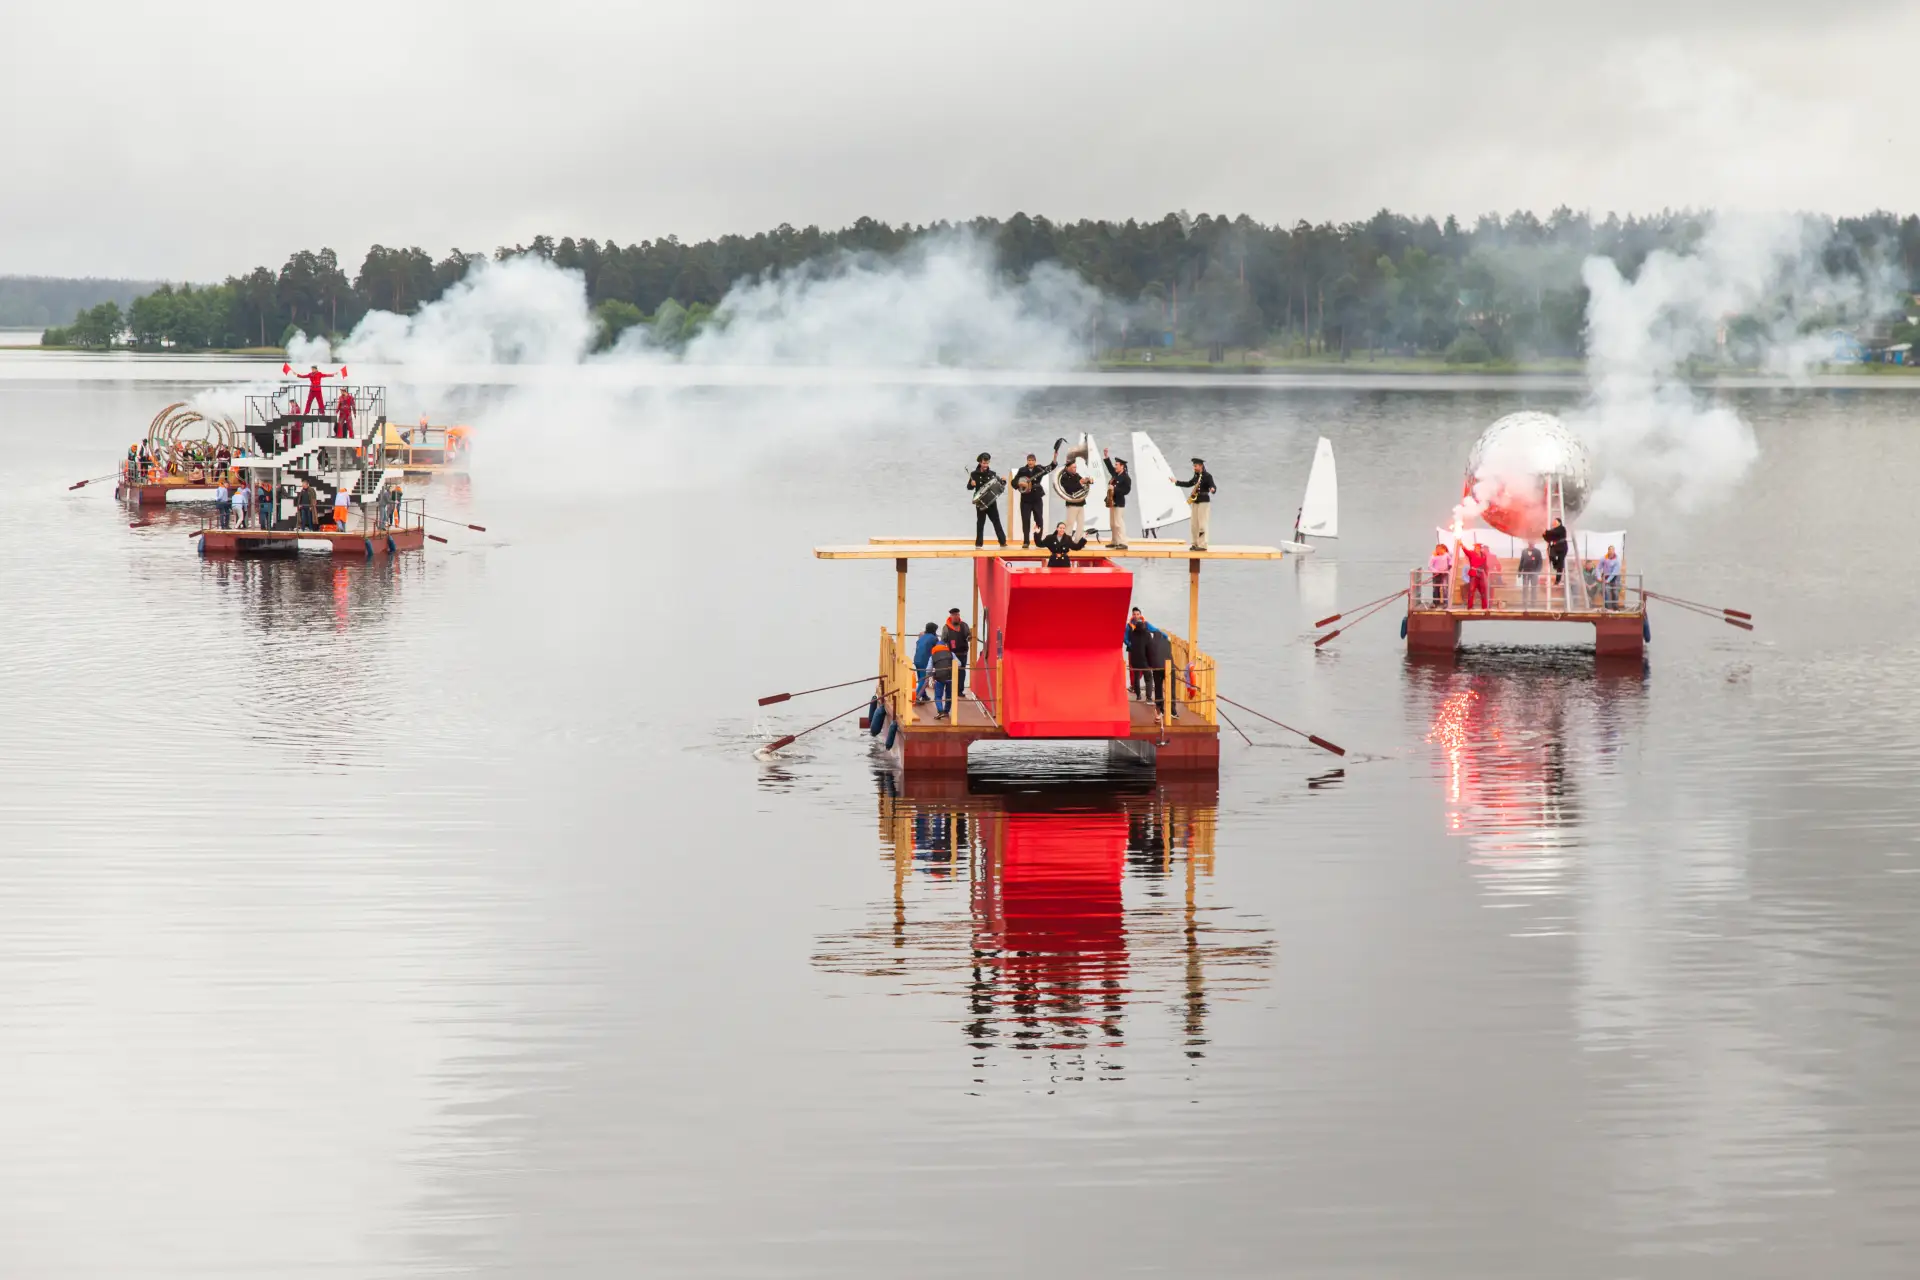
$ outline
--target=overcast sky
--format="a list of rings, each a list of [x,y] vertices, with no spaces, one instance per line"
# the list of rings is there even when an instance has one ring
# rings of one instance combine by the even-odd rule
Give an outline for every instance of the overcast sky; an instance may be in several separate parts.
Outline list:
[[[355,268],[369,243],[488,249],[545,232],[632,241],[878,217],[893,222],[1029,211],[1060,219],[1154,217],[1175,208],[1284,221],[1360,218],[1380,207],[1436,215],[1568,204],[1598,213],[1683,206],[1920,211],[1920,4],[1804,2],[1376,0],[1373,4],[980,0],[934,6],[895,0],[460,3],[352,0],[298,10],[230,1],[20,3],[0,22],[0,272],[213,279],[327,244]]]

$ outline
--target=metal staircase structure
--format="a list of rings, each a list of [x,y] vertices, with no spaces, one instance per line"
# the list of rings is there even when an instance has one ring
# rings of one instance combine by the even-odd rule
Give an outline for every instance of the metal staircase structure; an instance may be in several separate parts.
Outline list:
[[[348,385],[324,391],[322,413],[308,413],[296,408],[307,394],[304,384],[287,384],[274,393],[246,396],[243,432],[248,451],[232,460],[234,468],[265,477],[273,495],[267,528],[292,528],[291,501],[302,482],[309,482],[321,496],[320,508],[330,510],[340,505],[339,496],[345,493],[348,506],[369,507],[401,479],[400,468],[388,465],[385,455],[385,387],[369,385]],[[351,395],[349,412],[341,413],[341,394]]]

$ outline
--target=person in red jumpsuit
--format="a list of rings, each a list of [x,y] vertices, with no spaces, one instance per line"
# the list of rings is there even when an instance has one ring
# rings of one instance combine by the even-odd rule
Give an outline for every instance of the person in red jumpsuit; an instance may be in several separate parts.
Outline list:
[[[1466,607],[1471,609],[1477,593],[1482,609],[1490,608],[1488,586],[1489,564],[1489,553],[1484,545],[1477,542],[1474,546],[1465,548],[1464,553],[1468,562]]]
[[[308,373],[299,376],[305,378],[309,385],[309,392],[302,413],[307,414],[325,413],[325,404],[322,383],[324,379],[336,376],[345,376],[346,371],[343,367],[338,374],[323,373],[314,365]]]
[[[349,388],[343,388],[336,401],[336,410],[337,424],[336,435],[341,438],[352,438],[354,434],[354,415],[355,401]]]

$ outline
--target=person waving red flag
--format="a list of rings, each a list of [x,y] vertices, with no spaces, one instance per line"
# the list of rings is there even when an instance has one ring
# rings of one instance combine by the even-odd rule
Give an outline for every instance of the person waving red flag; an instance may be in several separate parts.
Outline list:
[[[309,385],[309,392],[302,414],[325,413],[325,400],[322,388],[322,380],[335,376],[346,377],[347,371],[344,365],[337,374],[324,373],[316,366],[312,366],[309,372],[298,376],[306,379]],[[290,365],[283,364],[283,373],[291,374]]]

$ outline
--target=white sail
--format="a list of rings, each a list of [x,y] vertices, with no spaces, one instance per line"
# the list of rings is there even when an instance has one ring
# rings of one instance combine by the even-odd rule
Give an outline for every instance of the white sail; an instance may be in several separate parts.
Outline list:
[[[1176,486],[1174,473],[1157,447],[1144,432],[1134,431],[1131,437],[1132,456],[1128,464],[1133,482],[1129,498],[1129,511],[1142,531],[1158,529],[1188,519],[1190,514],[1183,491]]]
[[[1337,504],[1337,475],[1331,442],[1322,436],[1318,442],[1297,521],[1298,532],[1309,537],[1334,538],[1338,537]]]

